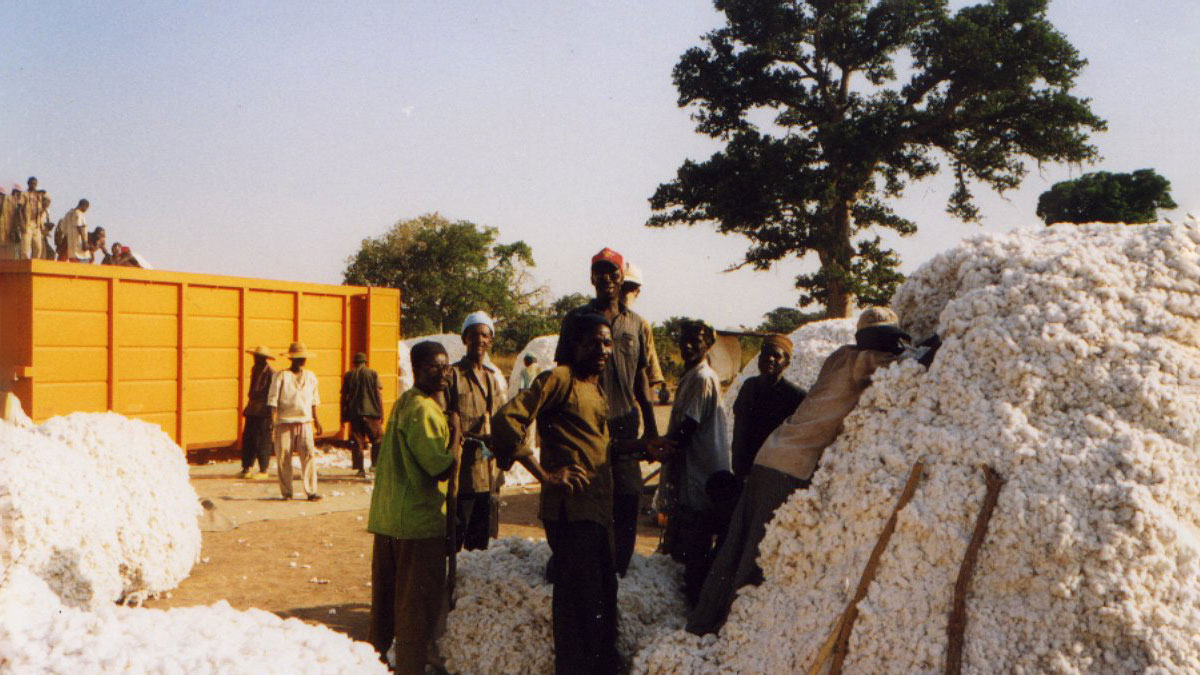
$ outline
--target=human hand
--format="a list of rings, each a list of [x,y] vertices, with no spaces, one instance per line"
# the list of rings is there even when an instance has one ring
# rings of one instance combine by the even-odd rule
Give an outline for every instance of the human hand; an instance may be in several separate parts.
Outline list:
[[[323,429],[321,424],[318,420],[314,418],[313,422],[315,433],[318,437],[323,434]]]
[[[669,459],[677,453],[678,449],[673,441],[665,437],[646,440],[646,453],[651,460],[661,462]]]
[[[578,466],[570,465],[547,472],[546,479],[543,483],[548,486],[556,486],[565,489],[568,493],[573,494],[581,492],[591,482],[586,475]]]

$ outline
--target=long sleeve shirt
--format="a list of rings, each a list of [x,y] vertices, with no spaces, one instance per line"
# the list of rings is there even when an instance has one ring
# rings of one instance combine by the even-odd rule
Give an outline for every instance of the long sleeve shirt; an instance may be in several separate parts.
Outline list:
[[[304,423],[313,421],[312,408],[320,404],[317,378],[312,371],[305,369],[298,375],[287,369],[282,369],[274,375],[267,402],[268,406],[277,408],[277,423]]]
[[[449,430],[446,418],[438,403],[414,387],[405,392],[393,406],[382,440],[367,525],[367,531],[400,539],[431,539],[445,536],[447,481],[434,479],[453,464],[453,456],[448,448]]]

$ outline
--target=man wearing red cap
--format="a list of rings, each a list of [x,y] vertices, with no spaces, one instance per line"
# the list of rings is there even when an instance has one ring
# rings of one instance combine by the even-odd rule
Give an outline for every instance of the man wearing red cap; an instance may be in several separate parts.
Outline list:
[[[640,421],[644,427],[643,438],[657,438],[658,432],[653,415],[643,420],[638,408],[643,404],[651,410],[647,369],[649,360],[646,336],[651,334],[645,320],[620,301],[624,262],[620,253],[605,247],[592,258],[590,279],[596,294],[592,301],[567,313],[562,322],[555,360],[560,365],[568,364],[572,356],[572,347],[578,336],[573,334],[574,316],[598,312],[610,322],[613,341],[613,353],[600,377],[607,404],[609,433],[613,442],[637,439]],[[642,481],[640,466],[636,456],[625,455],[611,457],[614,490],[613,503],[613,534],[617,571],[623,577],[633,554]]]

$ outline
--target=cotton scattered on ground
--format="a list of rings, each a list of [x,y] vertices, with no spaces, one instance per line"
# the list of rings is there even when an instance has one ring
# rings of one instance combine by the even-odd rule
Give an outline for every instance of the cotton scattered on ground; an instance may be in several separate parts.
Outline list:
[[[546,542],[516,538],[494,540],[487,550],[459,553],[454,610],[449,614],[446,634],[438,644],[451,672],[479,675],[519,673],[553,673],[553,638],[551,612],[552,587],[543,574],[550,553]],[[619,614],[618,650],[626,660],[656,637],[658,632],[681,626],[684,608],[682,595],[678,590],[681,579],[680,567],[664,555],[634,556],[626,577],[619,580],[618,600]]]
[[[1200,456],[1200,228],[1193,222],[1183,225],[1119,225],[1065,226],[973,239],[923,265],[898,291],[892,305],[915,338],[937,331],[945,342],[928,372],[911,359],[877,373],[837,442],[827,450],[811,489],[798,491],[777,513],[759,550],[766,582],[742,590],[718,639],[673,631],[637,656],[635,673],[805,672],[849,599],[914,461],[926,462],[926,476],[903,512],[866,597],[849,643],[846,673],[939,672],[945,667],[947,623],[954,583],[985,492],[982,465],[990,465],[1007,480],[980,556],[968,602],[963,672],[1200,672]]]
[[[5,672],[73,675],[109,673],[176,673],[194,675],[225,673],[331,674],[388,672],[370,645],[355,641],[328,628],[254,609],[237,611],[223,601],[207,606],[160,610],[102,605],[90,611],[64,605],[39,577],[21,567],[10,571],[0,584],[0,668]]]
[[[68,605],[94,607],[169,590],[185,578],[199,557],[201,538],[197,519],[202,509],[190,484],[183,452],[158,426],[112,413],[78,413],[54,418],[31,430],[0,422],[0,577],[15,567],[24,567],[41,576]]]

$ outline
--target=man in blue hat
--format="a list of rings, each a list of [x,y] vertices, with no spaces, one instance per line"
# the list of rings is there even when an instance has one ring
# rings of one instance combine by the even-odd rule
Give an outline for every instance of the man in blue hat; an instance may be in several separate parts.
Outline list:
[[[446,406],[452,425],[456,426],[463,443],[456,504],[456,550],[473,550],[486,549],[490,538],[498,535],[498,496],[501,480],[489,447],[491,443],[491,417],[504,403],[505,397],[499,386],[499,379],[494,366],[489,363],[488,355],[494,336],[494,322],[484,311],[476,311],[465,318],[461,333],[466,352],[462,359],[453,364],[449,372],[446,394]]]

